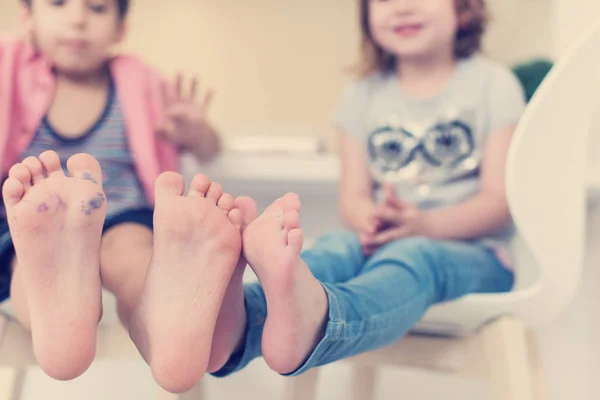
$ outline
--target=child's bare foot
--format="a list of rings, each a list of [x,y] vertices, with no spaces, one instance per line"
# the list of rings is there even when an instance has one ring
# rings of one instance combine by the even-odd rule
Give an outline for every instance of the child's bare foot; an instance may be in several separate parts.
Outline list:
[[[53,378],[63,380],[72,379],[82,374],[91,364],[95,355],[97,326],[101,310],[101,286],[99,270],[100,245],[106,206],[100,166],[94,158],[85,154],[77,154],[66,162],[70,177],[65,176],[57,153],[49,151],[42,154],[39,158],[31,157],[12,167],[3,188],[3,197],[6,207],[9,225],[27,298],[34,350],[41,368]]]
[[[248,226],[243,233],[243,244],[245,257],[260,281],[266,295],[268,315],[264,327],[262,341],[262,351],[264,359],[273,370],[282,374],[291,373],[300,367],[323,336],[328,310],[328,302],[325,291],[299,256],[303,245],[303,234],[300,228],[299,216],[300,202],[296,194],[288,194],[267,208],[264,213]]]
[[[208,372],[214,372],[220,370],[226,363],[243,338],[246,324],[246,312],[244,298],[243,276],[246,269],[247,263],[244,257],[241,254],[239,260],[227,289],[219,314],[213,338],[211,353],[208,368]],[[255,201],[248,197],[240,197],[235,199],[235,208],[241,211],[242,217],[242,221],[241,232],[257,217],[257,207]]]
[[[192,182],[188,196],[183,196],[184,182],[180,175],[169,172],[161,175],[156,182],[156,205],[154,217],[154,254],[150,264],[143,294],[131,320],[130,333],[143,356],[149,364],[156,380],[165,390],[176,393],[188,391],[201,379],[207,369],[214,329],[225,292],[238,261],[241,249],[240,227],[241,223],[241,212],[234,208],[233,197],[224,193],[220,185],[213,183],[204,175],[197,175]]]

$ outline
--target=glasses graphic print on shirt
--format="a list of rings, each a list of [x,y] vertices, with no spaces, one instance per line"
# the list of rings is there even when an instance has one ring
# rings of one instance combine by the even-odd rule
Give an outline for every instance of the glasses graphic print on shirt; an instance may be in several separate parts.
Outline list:
[[[373,130],[368,139],[368,153],[372,171],[375,176],[387,181],[402,180],[406,178],[421,179],[426,175],[436,176],[438,180],[446,180],[457,173],[461,175],[466,172],[475,170],[478,166],[474,133],[470,124],[461,118],[451,118],[437,121],[424,125],[398,123],[398,118],[391,117],[386,120],[396,122],[383,124]]]

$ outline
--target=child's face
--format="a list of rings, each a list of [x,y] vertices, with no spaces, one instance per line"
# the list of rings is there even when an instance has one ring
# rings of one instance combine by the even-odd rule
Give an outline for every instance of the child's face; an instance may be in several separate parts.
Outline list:
[[[58,71],[77,74],[86,74],[97,70],[102,67],[109,57],[111,46],[115,44],[122,38],[124,29],[119,13],[117,0],[33,0],[31,6],[26,13],[25,22],[39,50],[53,62],[54,66]]]
[[[370,0],[369,11],[371,32],[374,40],[379,46],[392,55],[403,58],[417,58],[434,54],[441,51],[453,51],[456,34],[458,28],[457,15],[455,7],[455,0]]]

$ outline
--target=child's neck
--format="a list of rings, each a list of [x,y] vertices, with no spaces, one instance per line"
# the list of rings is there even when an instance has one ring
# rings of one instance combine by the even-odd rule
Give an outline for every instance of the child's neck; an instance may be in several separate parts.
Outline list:
[[[438,53],[430,56],[400,59],[397,68],[397,74],[402,84],[403,90],[411,97],[417,99],[426,99],[434,97],[443,89],[446,84],[453,76],[457,63],[453,54],[446,54]]]
[[[101,87],[105,87],[109,81],[109,73],[108,68],[101,68],[100,70],[89,72],[91,73],[67,73],[59,71],[55,71],[57,83],[63,86],[70,86]]]

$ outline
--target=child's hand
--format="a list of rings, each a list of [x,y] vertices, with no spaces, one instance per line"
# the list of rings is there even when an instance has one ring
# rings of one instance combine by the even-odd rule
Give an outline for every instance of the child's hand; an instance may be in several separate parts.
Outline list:
[[[174,84],[163,84],[163,103],[164,117],[157,129],[158,134],[179,146],[187,149],[192,150],[201,142],[200,138],[205,133],[206,127],[206,121],[205,117],[209,106],[213,96],[213,92],[209,90],[204,93],[197,103],[196,99],[198,88],[198,82],[195,76],[188,87],[184,91],[183,76],[179,73]]]
[[[362,219],[362,223],[360,224],[359,233],[364,234],[368,234],[373,235],[377,233],[381,229],[380,220],[376,217],[374,212],[370,211],[369,213],[365,215]]]
[[[378,227],[380,227],[378,231],[374,233],[368,232],[361,232],[360,239],[365,254],[371,254],[378,248],[383,245],[392,241],[408,237],[417,236],[427,236],[430,229],[427,214],[412,204],[404,202],[398,198],[393,186],[389,185],[385,185],[384,190],[385,198],[384,202],[377,207],[374,213],[374,218]]]

